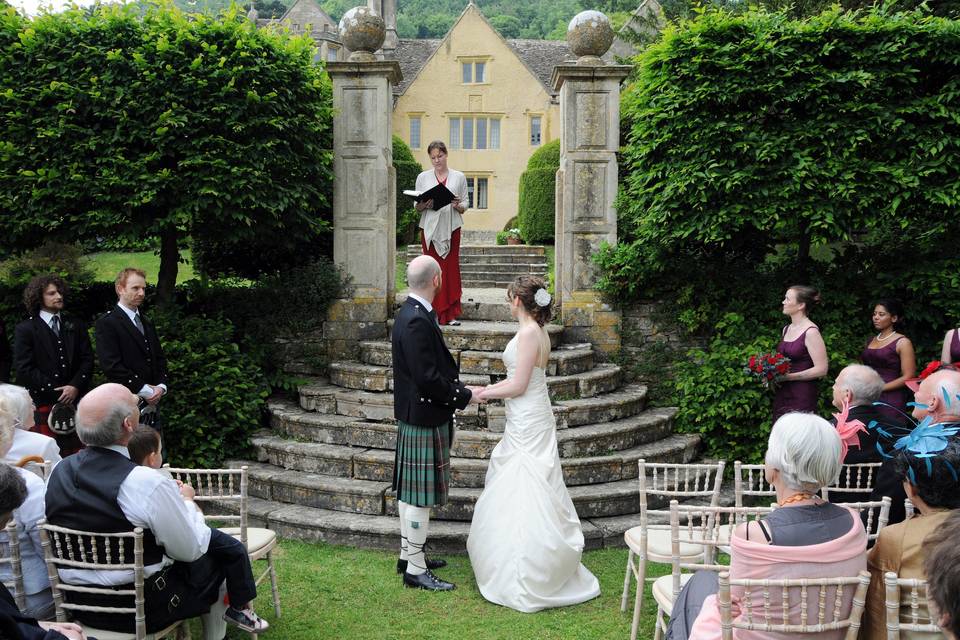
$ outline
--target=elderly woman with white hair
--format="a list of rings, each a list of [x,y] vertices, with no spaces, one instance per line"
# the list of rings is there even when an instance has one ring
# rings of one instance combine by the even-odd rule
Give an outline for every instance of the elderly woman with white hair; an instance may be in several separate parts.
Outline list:
[[[27,491],[26,501],[12,513],[19,538],[26,603],[23,613],[29,617],[45,620],[52,619],[54,612],[54,606],[42,549],[40,535],[37,523],[44,518],[44,502],[45,486],[41,477],[18,467],[17,472],[25,482]],[[16,395],[11,393],[0,393],[0,457],[6,457],[18,429],[13,426],[21,418],[20,406],[15,400]],[[4,563],[0,568],[0,578],[8,582],[12,577],[11,567]],[[6,546],[9,542],[7,531],[0,531],[0,545]]]
[[[29,392],[26,388],[10,384],[0,384],[0,397],[12,413],[14,430],[12,443],[4,458],[7,462],[16,465],[27,456],[35,456],[55,464],[61,460],[60,449],[55,439],[50,437],[30,430],[34,425],[34,404]]]
[[[866,535],[858,515],[846,507],[826,502],[816,496],[817,491],[835,481],[841,469],[841,441],[836,429],[821,417],[806,413],[789,413],[776,420],[769,438],[764,474],[767,481],[775,488],[778,508],[761,520],[741,524],[735,529],[731,542],[730,577],[744,579],[775,579],[855,577],[866,568]],[[717,575],[711,571],[696,574],[685,586],[674,606],[668,636],[678,640],[689,637],[700,640],[721,638],[720,615],[715,595],[718,590]],[[852,603],[853,591],[851,587],[842,601],[839,617],[847,617]],[[742,592],[732,594],[734,612],[746,609]],[[791,602],[788,617],[799,623],[799,603]],[[837,631],[818,635],[825,640],[839,640],[844,633]],[[832,615],[832,599],[826,614]],[[751,637],[748,632],[739,637]],[[761,601],[753,604],[761,608]]]

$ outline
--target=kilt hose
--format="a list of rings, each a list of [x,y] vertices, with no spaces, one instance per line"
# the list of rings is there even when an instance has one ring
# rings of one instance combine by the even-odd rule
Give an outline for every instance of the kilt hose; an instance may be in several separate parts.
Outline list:
[[[393,488],[397,493],[398,500],[414,506],[427,507],[444,505],[447,501],[450,479],[450,444],[451,436],[449,423],[436,427],[418,427],[398,420],[398,430],[395,463],[395,475]]]

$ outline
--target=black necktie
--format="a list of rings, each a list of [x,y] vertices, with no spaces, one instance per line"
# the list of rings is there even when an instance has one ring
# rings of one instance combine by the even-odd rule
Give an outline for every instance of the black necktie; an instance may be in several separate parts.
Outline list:
[[[54,315],[51,320],[50,324],[51,328],[57,337],[61,336],[60,335],[60,321],[58,316]]]

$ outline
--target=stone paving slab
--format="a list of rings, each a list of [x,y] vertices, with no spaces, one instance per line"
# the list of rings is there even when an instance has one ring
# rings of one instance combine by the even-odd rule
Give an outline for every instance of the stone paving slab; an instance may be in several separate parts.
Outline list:
[[[464,320],[460,326],[445,325],[441,327],[446,344],[451,349],[461,350],[466,349],[485,351],[503,351],[509,342],[517,332],[517,325],[513,322],[487,322]],[[549,324],[545,326],[553,349],[559,344],[563,331],[563,327],[559,325]],[[388,327],[392,330],[393,320],[388,321]]]

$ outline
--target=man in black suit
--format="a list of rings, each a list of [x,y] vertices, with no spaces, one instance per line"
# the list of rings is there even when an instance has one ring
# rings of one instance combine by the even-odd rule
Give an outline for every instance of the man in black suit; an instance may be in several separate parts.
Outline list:
[[[139,311],[145,297],[146,283],[145,272],[135,268],[125,268],[119,273],[115,282],[119,302],[112,310],[98,319],[95,325],[96,349],[100,365],[108,381],[121,384],[143,400],[142,422],[160,430],[159,403],[167,392],[167,365],[157,333],[153,326]]]
[[[879,501],[886,495],[892,499],[888,524],[894,524],[905,519],[904,501],[906,497],[901,481],[893,467],[893,460],[884,460],[877,447],[878,441],[885,451],[890,451],[893,443],[880,436],[878,430],[868,428],[866,432],[858,432],[859,448],[850,446],[842,463],[855,464],[884,462],[883,466],[874,472],[872,491],[869,495],[830,490],[829,495],[830,501],[836,503],[870,501]],[[866,427],[874,422],[889,433],[896,433],[901,424],[892,425],[890,416],[872,404],[879,399],[883,390],[884,382],[875,370],[866,365],[855,364],[846,366],[838,375],[833,386],[833,404],[840,411],[846,401],[849,407],[847,420],[859,420]],[[855,486],[864,486],[865,476],[852,479]],[[840,482],[845,481],[845,469],[841,473]],[[830,421],[836,425],[836,418]]]
[[[397,568],[406,586],[438,591],[453,590],[454,585],[435,576],[431,571],[446,565],[443,560],[427,560],[423,552],[429,530],[430,507],[446,504],[450,480],[450,447],[454,432],[453,413],[477,401],[472,389],[460,382],[458,365],[446,346],[431,303],[442,284],[441,266],[431,257],[424,255],[413,259],[406,269],[410,295],[397,313],[392,334],[392,354],[394,385],[394,406],[398,429],[393,485],[397,495],[401,527],[401,550]]]
[[[68,287],[61,278],[53,274],[35,276],[24,289],[23,302],[30,317],[16,325],[14,335],[14,358],[17,382],[28,389],[36,407],[35,431],[55,438],[63,456],[72,453],[82,447],[73,428],[53,428],[48,419],[52,407],[58,403],[74,405],[90,387],[93,367],[93,353],[86,323],[63,312]]]
[[[10,373],[12,358],[10,347],[6,332],[6,328],[4,322],[0,318],[0,383],[10,382]]]

